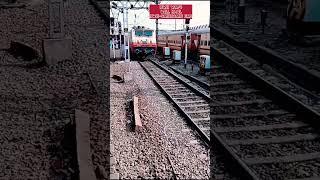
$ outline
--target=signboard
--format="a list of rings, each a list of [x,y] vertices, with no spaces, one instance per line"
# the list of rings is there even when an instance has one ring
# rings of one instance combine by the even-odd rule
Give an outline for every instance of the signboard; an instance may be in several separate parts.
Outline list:
[[[192,19],[192,5],[180,4],[162,4],[158,5],[150,5],[149,10],[149,18],[152,19]]]

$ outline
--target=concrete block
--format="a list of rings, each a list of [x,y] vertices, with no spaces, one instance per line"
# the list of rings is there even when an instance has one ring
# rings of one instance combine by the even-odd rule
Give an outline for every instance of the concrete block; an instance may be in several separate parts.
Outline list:
[[[134,96],[133,98],[134,112],[135,127],[135,131],[139,131],[142,127],[142,124],[140,116],[139,109],[138,97]]]
[[[111,166],[117,163],[116,162],[116,161],[114,157],[110,157],[110,164]]]
[[[124,76],[124,82],[129,82],[133,80],[133,77],[132,73],[125,73]]]
[[[119,180],[120,178],[120,177],[119,173],[112,173],[114,174],[110,174],[110,180]]]
[[[70,38],[65,38],[61,39],[44,39],[43,42],[43,50],[44,56],[46,63],[50,66],[55,64],[59,62],[64,60],[71,59],[72,57],[72,39]]]
[[[80,173],[79,175],[79,179],[82,180],[86,180],[90,179],[91,180],[96,180],[95,176],[93,166],[91,159],[90,144],[90,119],[89,114],[80,110],[75,110],[75,114],[76,134],[77,154],[77,159]]]

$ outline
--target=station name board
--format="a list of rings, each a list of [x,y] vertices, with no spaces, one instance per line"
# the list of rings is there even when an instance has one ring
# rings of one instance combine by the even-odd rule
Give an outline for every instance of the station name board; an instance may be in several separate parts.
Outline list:
[[[180,4],[165,4],[161,5],[150,5],[149,10],[149,18],[152,19],[192,19],[192,5]]]

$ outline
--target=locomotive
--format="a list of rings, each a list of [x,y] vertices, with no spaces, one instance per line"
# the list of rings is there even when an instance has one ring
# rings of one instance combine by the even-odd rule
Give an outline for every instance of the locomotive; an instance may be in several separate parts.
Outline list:
[[[138,27],[133,27],[130,33],[129,32],[130,51],[133,56],[133,58],[142,58],[148,55],[154,55],[155,52],[157,47],[155,31],[151,29],[143,27],[144,26],[136,26]]]

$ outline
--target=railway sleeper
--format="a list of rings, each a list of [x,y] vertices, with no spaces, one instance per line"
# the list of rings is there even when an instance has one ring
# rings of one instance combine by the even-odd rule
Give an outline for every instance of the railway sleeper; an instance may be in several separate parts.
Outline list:
[[[180,98],[182,97],[172,98],[176,101],[179,101],[177,103],[189,102],[188,103],[191,101],[199,101],[204,100],[202,98],[198,97],[199,96],[193,97],[188,96],[186,97]]]
[[[194,93],[185,93],[181,94],[182,93],[178,94],[170,94],[170,96],[174,98],[178,98],[180,97],[183,98],[181,97],[191,96],[195,96],[196,97]]]
[[[164,87],[165,91],[173,91],[180,90],[178,91],[182,90],[186,90],[191,91],[189,89],[183,86],[179,87],[166,87],[168,88]]]
[[[177,81],[175,79],[169,76],[161,78],[163,77],[160,77],[160,78],[156,76],[154,78],[157,82],[166,81]]]
[[[185,88],[181,90],[178,90],[180,93],[192,93],[192,91],[186,88]],[[177,92],[177,90],[178,89],[166,89],[164,90],[170,94],[171,93]]]
[[[216,119],[212,122],[212,126],[217,127],[215,128],[234,127],[239,127],[262,126],[266,126],[276,124],[290,123],[297,120],[297,118],[295,115],[291,114],[287,113],[289,114],[266,116],[258,116],[254,117],[250,116],[246,117],[236,117],[232,119]]]
[[[169,85],[179,85],[180,83],[176,81],[165,81],[161,82],[158,82],[158,84],[166,86]]]
[[[273,110],[275,111],[271,111],[260,113],[246,113],[228,114],[224,114],[220,115],[216,114],[216,115],[211,114],[211,116],[210,117],[215,120],[225,120],[229,119],[246,118],[262,117],[266,117],[270,118],[274,116],[284,115],[288,115],[289,113],[289,112],[282,110]]]
[[[186,111],[187,114],[195,114],[206,113],[210,113],[210,109],[207,109],[203,110],[194,110]]]
[[[200,112],[202,111],[199,111],[195,112],[187,113],[192,119],[205,118],[209,118],[210,116],[210,111],[204,111]]]
[[[211,84],[219,83],[230,82],[241,81],[240,79],[235,77],[229,76],[230,77],[224,76],[226,77],[211,78]],[[230,84],[233,85],[235,84]]]
[[[214,128],[214,131],[218,133],[234,132],[247,131],[254,131],[271,130],[281,129],[298,128],[307,127],[310,125],[300,122],[292,122],[294,123],[290,123],[274,124],[270,125],[252,126],[232,127],[218,127]]]
[[[274,157],[262,157],[248,158],[244,159],[244,162],[249,165],[267,164],[280,163],[286,163],[304,161],[308,161],[312,160],[319,159],[320,155],[320,152],[314,152],[314,153],[296,154],[291,155],[287,156]]]
[[[217,104],[226,103],[242,102],[247,101],[253,101],[261,99],[265,99],[264,98],[262,95],[254,93],[250,94],[250,96],[248,95],[239,94],[227,95],[216,95],[213,93],[210,94],[214,94],[211,97],[213,103]]]
[[[214,83],[214,82],[210,84],[212,87],[228,86],[235,85],[246,84],[246,82],[241,80],[237,80],[233,81],[229,81],[221,82]]]
[[[193,121],[195,122],[206,121],[210,121],[210,118],[208,117],[206,118],[194,118]]]
[[[267,102],[265,103],[259,103],[255,104],[255,103],[244,105],[226,106],[215,106],[211,107],[212,112],[215,114],[219,114],[234,113],[257,113],[266,112],[279,109],[273,103],[269,103]]]
[[[180,105],[184,108],[189,108],[204,107],[210,107],[209,104],[205,103],[202,104],[196,103],[192,104],[184,105]]]
[[[186,87],[181,84],[171,85],[166,84],[164,85],[160,85],[166,88],[179,88]]]
[[[230,106],[235,106],[250,105],[254,104],[255,105],[260,104],[271,103],[272,101],[264,99],[255,99],[257,100],[247,101],[239,101],[227,103],[220,103],[212,104],[209,106],[214,107]]]
[[[228,91],[219,92],[211,93],[212,98],[213,97],[215,96],[219,96],[226,95],[226,96],[233,95],[238,95],[242,94],[243,95],[247,95],[253,93],[258,93],[259,91],[255,89],[249,88],[247,89],[236,90]]]
[[[227,144],[231,146],[234,145],[242,145],[259,144],[270,144],[281,143],[285,143],[301,141],[309,141],[314,140],[319,138],[319,135],[317,134],[299,134],[297,135],[280,136],[269,138],[271,137],[267,138],[247,139],[231,140],[226,140]]]
[[[194,105],[189,106],[185,107],[187,106],[182,106],[182,108],[186,111],[190,111],[201,110],[199,111],[205,110],[209,110],[210,112],[210,106],[207,104],[201,104],[203,105],[193,106]]]
[[[182,101],[177,103],[180,104],[181,107],[195,104],[200,104],[198,105],[203,104],[207,104],[207,101],[203,100],[198,100],[194,101]]]
[[[248,89],[253,87],[247,84],[234,84],[236,85],[220,86],[210,86],[210,91],[212,95],[215,95],[216,91],[218,93],[228,91],[235,91],[241,89]]]

